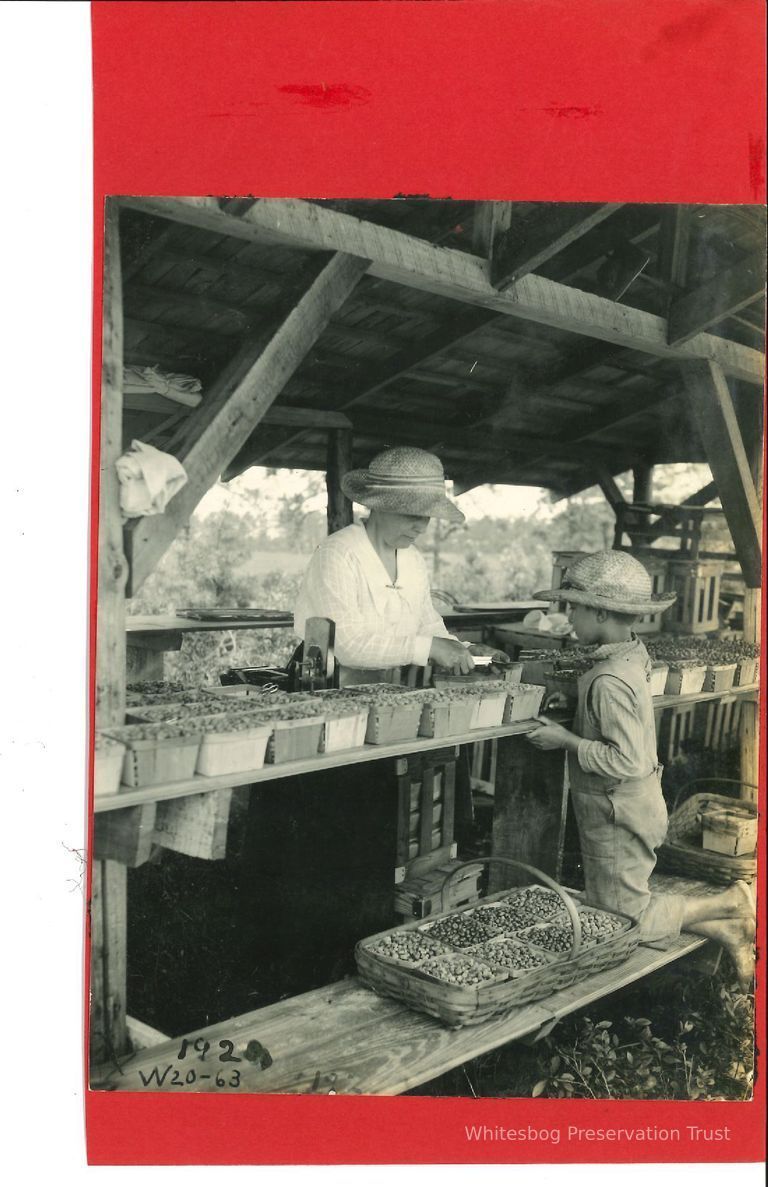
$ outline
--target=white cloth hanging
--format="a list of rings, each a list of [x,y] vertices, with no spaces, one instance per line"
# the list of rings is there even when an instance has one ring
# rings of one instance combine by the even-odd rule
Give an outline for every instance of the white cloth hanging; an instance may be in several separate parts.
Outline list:
[[[130,449],[115,462],[120,484],[120,507],[125,519],[148,515],[161,514],[172,497],[187,481],[186,471],[177,458],[141,441],[134,440]]]

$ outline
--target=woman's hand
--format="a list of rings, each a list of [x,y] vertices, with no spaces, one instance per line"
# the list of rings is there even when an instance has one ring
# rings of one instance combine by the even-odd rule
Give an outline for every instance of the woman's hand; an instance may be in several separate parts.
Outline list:
[[[470,644],[467,650],[473,655],[490,656],[492,664],[497,662],[502,663],[506,663],[510,662],[509,657],[506,653],[499,649],[495,649],[489,650],[488,645],[478,644]]]
[[[457,675],[466,675],[475,667],[474,662],[468,649],[455,640],[437,636],[433,638],[428,660],[441,669],[448,670]]]
[[[543,716],[535,718],[540,724],[524,736],[537,748],[542,750],[571,749],[578,745],[578,738],[569,731],[560,725]]]

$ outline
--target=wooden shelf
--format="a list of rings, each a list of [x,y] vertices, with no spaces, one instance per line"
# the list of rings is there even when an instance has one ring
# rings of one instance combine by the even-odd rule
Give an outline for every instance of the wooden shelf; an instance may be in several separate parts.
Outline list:
[[[759,690],[759,683],[740,686],[718,692],[703,692],[680,695],[653,697],[653,709],[672,707],[685,704],[713,701],[726,702],[737,699],[755,699]]]
[[[130,645],[139,645],[142,636],[146,637],[166,634],[237,630],[293,629],[293,620],[283,612],[276,611],[274,615],[255,620],[250,618],[236,619],[229,621],[195,619],[171,615],[128,616],[125,624]],[[441,615],[447,626],[459,629],[486,624],[512,622],[523,617],[531,609],[540,608],[546,604],[533,600],[526,600],[462,611],[447,610]]]
[[[477,1024],[454,1031],[392,999],[376,995],[354,976],[193,1032],[184,1037],[208,1039],[212,1047],[222,1039],[230,1039],[240,1060],[240,1087],[229,1091],[260,1093],[327,1093],[331,1087],[339,1094],[395,1095],[421,1085],[457,1066],[509,1042],[547,1032],[557,1021],[697,951],[708,942],[701,937],[684,933],[665,950],[639,946],[623,964],[588,977],[548,997]],[[201,1084],[171,1086],[169,1075],[160,1089],[150,1077],[154,1067],[175,1066],[181,1037],[168,1040],[93,1073],[92,1088],[126,1091],[201,1091]],[[652,888],[661,893],[712,893],[713,887],[698,882],[653,875]],[[242,1057],[252,1038],[268,1048],[273,1062],[264,1070]],[[217,1091],[213,1075],[204,1085],[204,1091]]]
[[[221,789],[271,781],[277,779],[438,749],[502,737],[524,735],[533,727],[532,720],[505,726],[434,739],[422,738],[385,745],[369,745],[349,750],[283,764],[268,764],[256,770],[216,776],[194,776],[190,779],[148,787],[124,788],[115,795],[94,797],[94,812],[104,812],[154,802],[169,800]],[[653,698],[654,710],[690,703],[756,697],[759,686],[754,684],[716,693],[702,693]],[[551,715],[564,722],[563,714],[558,712]]]
[[[366,745],[362,747],[282,764],[270,764],[252,771],[214,776],[194,776],[189,779],[150,787],[124,788],[115,795],[94,797],[94,812],[104,812],[154,802],[168,800],[228,788],[266,782],[308,773],[460,745],[492,738],[523,735],[533,727],[534,722],[530,720],[496,728],[474,730],[463,734],[431,739],[423,738],[384,745]]]

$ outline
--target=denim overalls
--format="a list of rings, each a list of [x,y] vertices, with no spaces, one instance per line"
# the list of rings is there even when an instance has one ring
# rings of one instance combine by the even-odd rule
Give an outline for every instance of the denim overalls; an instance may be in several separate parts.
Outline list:
[[[667,827],[667,813],[661,787],[653,709],[649,686],[650,662],[641,644],[627,654],[621,653],[597,662],[579,681],[577,709],[573,727],[575,734],[590,740],[605,740],[587,712],[590,689],[597,677],[608,675],[618,678],[630,688],[636,702],[645,768],[634,777],[619,780],[581,770],[576,753],[569,754],[569,774],[572,799],[580,836],[585,882],[585,899],[592,905],[618,911],[636,920],[647,915],[647,940],[669,937],[679,931],[679,921],[666,910],[648,910],[651,899],[648,881],[656,863],[656,848],[663,842]]]

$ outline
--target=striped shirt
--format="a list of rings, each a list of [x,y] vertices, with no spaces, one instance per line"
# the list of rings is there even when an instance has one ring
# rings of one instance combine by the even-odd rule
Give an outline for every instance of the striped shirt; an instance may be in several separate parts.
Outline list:
[[[649,715],[640,711],[637,695],[642,695],[650,663],[645,646],[634,636],[631,641],[600,646],[594,653],[595,663],[612,659],[630,659],[640,694],[617,675],[606,673],[598,675],[591,684],[586,702],[582,707],[582,729],[588,724],[590,733],[599,735],[595,740],[581,739],[577,753],[579,767],[585,772],[619,780],[643,778],[649,775],[658,765],[654,739],[652,744],[648,729],[642,720]]]
[[[314,553],[304,577],[294,613],[294,627],[297,634],[304,637],[304,625],[308,617],[326,617],[335,621],[335,654],[340,663],[350,667],[383,669],[408,664],[426,665],[434,636],[453,638],[432,605],[426,563],[415,546],[397,550],[397,579],[393,583],[361,524],[353,524],[329,536]]]

